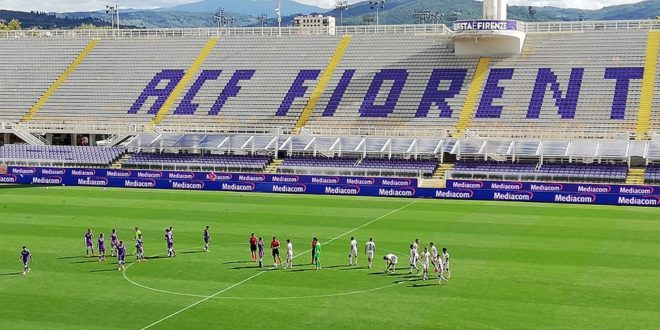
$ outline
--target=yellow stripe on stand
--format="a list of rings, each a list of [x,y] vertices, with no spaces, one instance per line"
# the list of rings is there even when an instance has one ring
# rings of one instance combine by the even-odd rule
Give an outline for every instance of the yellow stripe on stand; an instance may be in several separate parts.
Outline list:
[[[186,72],[179,83],[178,83],[148,126],[152,128],[160,123],[170,111],[174,104],[181,94],[183,90],[193,78],[212,51],[218,41],[218,37],[212,37],[205,45],[200,53]]]
[[[650,123],[656,76],[658,59],[658,49],[660,46],[660,31],[651,31],[649,34],[647,46],[646,55],[640,100],[640,106],[637,119],[636,132],[636,140],[647,140],[650,127]]]
[[[41,108],[45,105],[49,98],[55,93],[62,83],[64,83],[68,78],[95,47],[99,43],[99,39],[92,39],[82,51],[67,68],[28,111],[22,118],[20,122],[27,122],[33,119]]]
[[[341,40],[323,73],[317,85],[312,93],[310,98],[295,125],[296,132],[298,131],[307,123],[318,103],[337,67],[341,61],[351,41],[351,36],[343,36]]]
[[[470,84],[465,101],[461,110],[455,129],[454,137],[459,138],[464,137],[465,131],[468,127],[474,115],[478,96],[484,84],[488,70],[489,70],[490,58],[480,58],[473,78]]]

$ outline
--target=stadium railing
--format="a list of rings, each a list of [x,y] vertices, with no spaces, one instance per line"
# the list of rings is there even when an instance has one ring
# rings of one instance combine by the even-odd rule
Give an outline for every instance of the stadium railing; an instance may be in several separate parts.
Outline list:
[[[390,177],[422,177],[425,175],[419,170],[391,169],[377,169],[334,167],[310,167],[288,166],[280,166],[277,170],[278,173],[283,174],[312,175],[325,175],[356,176],[365,176],[369,177],[373,176]]]
[[[525,31],[529,33],[538,32],[542,33],[547,32],[572,32],[595,31],[635,30],[655,30],[660,29],[660,20],[650,19],[652,20],[623,20],[601,21],[578,21],[556,22],[525,22]]]
[[[280,29],[276,27],[226,27],[224,28],[180,28],[158,29],[122,29],[68,30],[28,30],[0,31],[0,38],[122,38],[145,37],[210,37],[214,36],[237,37],[279,37]],[[452,31],[443,24],[413,25],[345,26],[336,28],[336,35],[370,35],[375,34],[398,35],[424,35],[429,34],[438,35],[449,35]],[[328,30],[321,27],[281,27],[281,36],[328,35]]]
[[[208,37],[217,36],[240,37],[277,37],[281,34],[277,27],[232,27],[230,28],[183,28],[161,29],[118,29],[72,30],[28,30],[0,31],[0,38],[122,38],[145,37]],[[615,20],[611,21],[577,21],[555,22],[526,22],[522,25],[527,33],[567,32],[629,30],[653,30],[660,29],[660,20]],[[443,24],[414,24],[409,25],[364,25],[336,27],[336,35],[374,35],[378,34],[391,35],[450,35],[454,32]],[[281,27],[282,36],[294,36],[327,35],[329,30],[321,28]]]

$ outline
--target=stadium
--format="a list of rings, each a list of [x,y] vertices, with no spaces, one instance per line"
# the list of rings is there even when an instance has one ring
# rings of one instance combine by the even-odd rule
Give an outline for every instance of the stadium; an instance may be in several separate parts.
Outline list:
[[[507,19],[506,1],[486,0],[482,17],[443,24],[156,29],[42,30],[0,31],[0,225],[0,326],[5,329],[138,328],[364,328],[370,326],[393,328],[655,328],[660,321],[658,298],[660,174],[660,20],[524,22]],[[429,279],[409,264],[412,243],[419,239],[419,252],[432,246],[448,249],[453,259],[450,276],[448,259],[429,270]],[[123,268],[109,252],[106,261],[84,249],[97,247],[98,233],[104,233],[110,248],[110,230],[116,230],[127,257]],[[275,239],[294,242],[289,270],[270,256]],[[252,232],[266,241],[262,267],[250,253]],[[30,268],[15,261],[24,245],[31,252]],[[367,260],[369,239],[375,240],[373,267]],[[388,272],[391,254],[399,257],[395,272]],[[358,241],[356,260],[351,259],[353,237]],[[133,257],[144,247],[145,261]],[[318,237],[319,249],[309,244]]]

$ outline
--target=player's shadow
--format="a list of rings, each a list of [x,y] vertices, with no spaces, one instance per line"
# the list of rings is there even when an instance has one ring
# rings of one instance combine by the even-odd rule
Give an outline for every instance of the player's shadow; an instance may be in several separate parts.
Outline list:
[[[170,259],[172,258],[167,256],[163,256],[155,255],[157,256],[146,257],[146,259],[150,260],[165,259]]]
[[[71,262],[72,264],[76,264],[91,263],[98,263],[98,259],[95,259],[91,260],[84,260]]]
[[[58,257],[57,259],[59,260],[74,259],[83,258],[87,258],[84,256],[66,256],[62,257]]]
[[[250,268],[258,269],[262,269],[264,268],[259,268],[258,265],[250,265],[248,266],[241,266],[231,267],[230,269],[236,270],[241,269],[252,269]]]
[[[231,261],[223,262],[223,264],[239,264],[248,263],[248,262],[252,263],[252,261],[248,261],[250,260],[246,261]]]
[[[334,265],[332,266],[324,266],[323,268],[327,269],[331,269],[344,267],[348,267],[349,266],[341,265]]]
[[[196,251],[189,251],[179,252],[182,254],[196,254],[203,253],[206,251],[200,250]]]
[[[0,276],[13,276],[22,275],[22,272],[13,272],[11,273],[6,273],[0,274]]]
[[[439,284],[436,283],[420,284],[415,283],[406,287],[417,288],[418,288],[434,286],[438,286]]]
[[[291,272],[301,272],[312,271],[316,271],[315,269],[311,269],[297,268],[298,269],[288,270]]]
[[[115,268],[111,269],[105,269],[93,270],[89,271],[90,273],[105,272],[114,272],[112,271],[116,272],[119,271]]]

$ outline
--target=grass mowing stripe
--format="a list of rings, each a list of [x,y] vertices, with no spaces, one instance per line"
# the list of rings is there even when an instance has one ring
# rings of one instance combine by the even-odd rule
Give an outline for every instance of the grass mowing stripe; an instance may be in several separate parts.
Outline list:
[[[200,300],[177,311],[159,320],[154,322],[143,328],[140,330],[144,330],[152,327],[197,305],[202,303],[223,293],[248,281],[261,275],[267,271],[262,271],[258,273],[251,276],[246,279],[220,291],[219,291],[214,294]],[[416,200],[401,207],[389,212],[362,225],[348,231],[327,241],[326,243],[330,243],[353,232],[363,228],[369,225],[386,217],[402,210],[416,203]],[[298,257],[310,252],[312,250],[308,248],[308,250],[297,255],[294,258]]]

